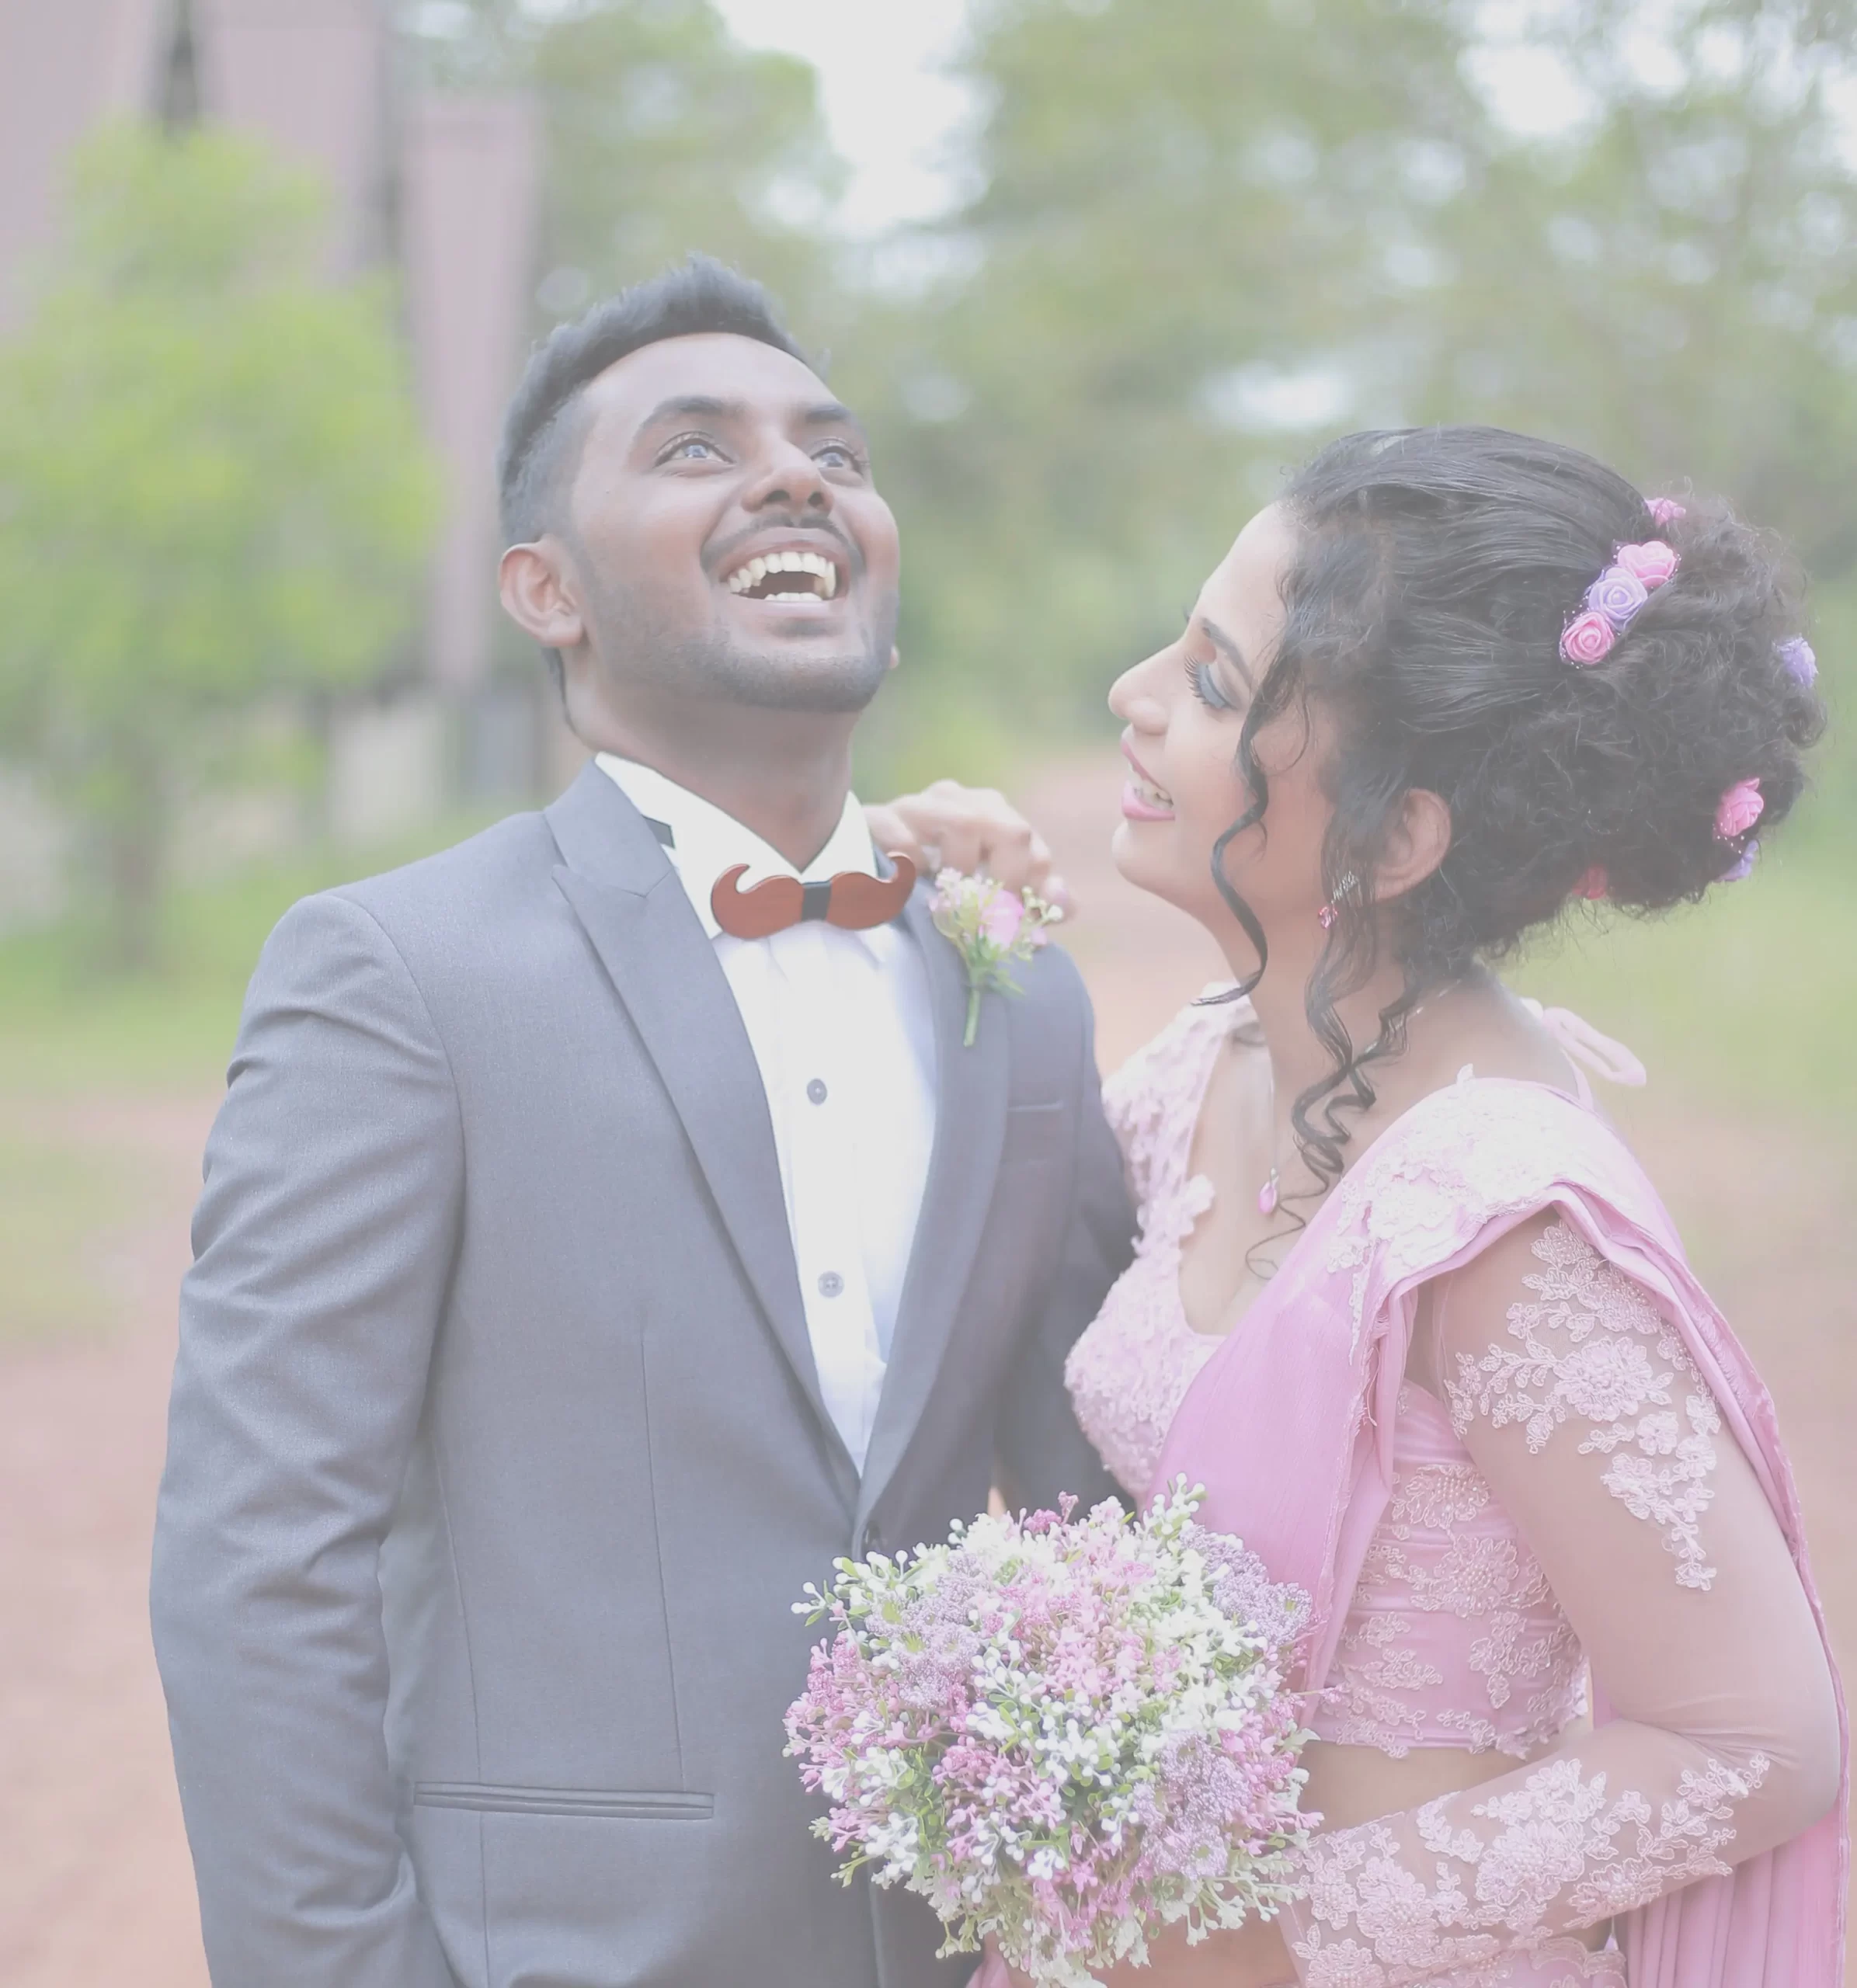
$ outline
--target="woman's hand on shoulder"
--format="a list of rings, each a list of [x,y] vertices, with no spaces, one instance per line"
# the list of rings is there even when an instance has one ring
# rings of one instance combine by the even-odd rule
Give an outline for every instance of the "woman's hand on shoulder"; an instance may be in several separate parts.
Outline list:
[[[1048,845],[1027,818],[998,790],[970,788],[951,780],[941,780],[920,792],[902,795],[885,803],[868,805],[864,811],[873,840],[883,853],[908,855],[926,876],[948,867],[967,874],[986,874],[1014,890],[1026,888],[1069,912],[1073,906]]]

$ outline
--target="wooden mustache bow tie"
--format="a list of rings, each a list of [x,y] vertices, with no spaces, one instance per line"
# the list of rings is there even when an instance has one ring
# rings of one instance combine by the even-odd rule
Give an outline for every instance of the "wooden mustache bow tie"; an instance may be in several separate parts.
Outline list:
[[[806,883],[790,877],[772,877],[744,891],[738,887],[749,865],[735,865],[717,879],[711,890],[710,908],[722,931],[745,940],[767,937],[804,921],[822,921],[845,930],[864,930],[889,923],[899,914],[909,897],[918,874],[914,863],[905,855],[892,855],[892,874],[884,879],[857,871],[842,871],[827,881]]]
[[[805,884],[794,878],[771,878],[743,892],[738,885],[750,865],[734,865],[716,880],[711,894],[711,910],[722,932],[745,940],[767,937],[802,922],[825,922],[847,930],[868,930],[893,920],[907,902],[919,874],[911,858],[899,853],[890,854],[892,873],[885,879],[857,871],[840,872],[829,881]],[[663,848],[674,850],[675,836],[668,825],[646,816],[646,823]]]

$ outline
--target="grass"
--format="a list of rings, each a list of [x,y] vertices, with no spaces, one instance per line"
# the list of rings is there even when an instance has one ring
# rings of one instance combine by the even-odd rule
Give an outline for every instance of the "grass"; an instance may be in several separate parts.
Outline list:
[[[55,1097],[103,1091],[196,1090],[220,1082],[235,1038],[244,989],[264,939],[287,906],[305,895],[403,863],[458,839],[482,825],[481,818],[464,818],[436,825],[421,837],[370,850],[315,847],[291,860],[173,893],[162,912],[158,966],[139,975],[101,976],[87,963],[96,957],[95,928],[80,919],[0,940],[0,1093]]]
[[[9,1350],[57,1338],[100,1334],[114,1322],[117,1299],[111,1284],[115,1238],[134,1215],[145,1190],[141,1170],[124,1153],[80,1143],[50,1128],[12,1126],[0,1133],[0,1350]]]
[[[1747,884],[1717,888],[1701,905],[1643,923],[1606,914],[1584,921],[1511,968],[1507,976],[1520,990],[1574,1009],[1638,1051],[1661,1090],[1680,1086],[1703,1104],[1842,1127],[1857,1106],[1857,881],[1831,843],[1775,851]]]

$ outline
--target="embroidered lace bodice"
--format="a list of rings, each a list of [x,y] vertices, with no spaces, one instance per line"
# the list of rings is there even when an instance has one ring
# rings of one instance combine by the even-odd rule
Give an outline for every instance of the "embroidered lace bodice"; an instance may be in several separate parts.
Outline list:
[[[1320,1737],[1403,1756],[1416,1746],[1498,1750],[1526,1758],[1559,1734],[1583,1707],[1581,1649],[1537,1562],[1475,1467],[1442,1405],[1410,1384],[1401,1390],[1393,1439],[1393,1493],[1357,1583],[1334,1673],[1310,1722]],[[1104,1107],[1122,1146],[1141,1226],[1134,1260],[1072,1352],[1066,1372],[1080,1423],[1122,1486],[1138,1497],[1147,1493],[1166,1430],[1190,1382],[1219,1342],[1189,1325],[1178,1293],[1181,1255],[1195,1222],[1212,1204],[1211,1183],[1188,1172],[1194,1129],[1221,1045],[1250,1018],[1247,1003],[1190,1008],[1104,1085]]]
[[[1320,1736],[1400,1755],[1419,1746],[1493,1749],[1518,1757],[1513,1771],[1410,1811],[1316,1836],[1283,1924],[1300,1979],[1312,1988],[1395,1988],[1598,1978],[1619,1956],[1589,1956],[1572,1937],[1800,1836],[1837,1800],[1838,1715],[1824,1642],[1768,1495],[1734,1437],[1662,1290],[1599,1252],[1558,1202],[1550,1139],[1570,1107],[1531,1086],[1467,1079],[1378,1142],[1340,1183],[1302,1265],[1309,1284],[1325,1277],[1357,1347],[1386,1291],[1410,1279],[1427,1290],[1397,1395],[1389,1498],[1361,1564],[1313,1722]],[[1193,1333],[1177,1296],[1181,1247],[1212,1194],[1188,1170],[1194,1125],[1223,1035],[1243,1018],[1240,1006],[1188,1010],[1104,1089],[1142,1222],[1136,1256],[1066,1368],[1080,1420],[1125,1486],[1145,1494],[1188,1388],[1222,1342]],[[1221,1445],[1245,1443],[1244,1418],[1269,1407],[1221,1393],[1221,1411],[1167,1446],[1167,1466],[1216,1484]],[[1577,1723],[1587,1658],[1611,1716],[1594,1729]],[[1279,1307],[1264,1329],[1291,1330],[1295,1315]]]
[[[1415,1747],[1451,1747],[1530,1757],[1557,1736],[1584,1709],[1581,1647],[1536,1559],[1470,1458],[1443,1406],[1410,1382],[1400,1389],[1390,1502],[1366,1553],[1328,1684],[1309,1722],[1320,1739],[1373,1747],[1398,1759]]]
[[[1211,1181],[1188,1173],[1193,1130],[1222,1045],[1229,1034],[1250,1017],[1248,1003],[1188,1008],[1104,1084],[1104,1109],[1121,1147],[1139,1225],[1134,1256],[1069,1357],[1065,1374],[1080,1425],[1119,1482],[1138,1498],[1146,1495],[1167,1430],[1188,1386],[1219,1342],[1192,1329],[1180,1300],[1179,1274],[1184,1248],[1197,1220],[1212,1204]]]

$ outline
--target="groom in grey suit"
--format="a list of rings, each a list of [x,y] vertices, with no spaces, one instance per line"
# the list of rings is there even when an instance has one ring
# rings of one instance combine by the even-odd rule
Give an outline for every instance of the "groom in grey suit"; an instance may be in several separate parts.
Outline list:
[[[860,433],[744,281],[697,262],[607,303],[539,350],[513,405],[503,457],[505,605],[550,653],[570,722],[597,756],[558,801],[412,867],[302,902],[277,926],[252,979],[195,1222],[155,1553],[153,1620],[215,1988],[924,1988],[963,1978],[916,1900],[835,1878],[781,1730],[813,1637],[791,1604],[839,1556],[913,1545],[983,1507],[993,1482],[1017,1503],[1107,1488],[1066,1399],[1062,1361],[1128,1256],[1132,1222],[1098,1099],[1087,997],[1055,948],[1021,969],[1022,999],[986,996],[974,1045],[962,1048],[965,976],[916,893],[892,923],[837,920],[886,871],[848,791],[851,729],[894,658],[899,565],[895,525],[871,481]],[[760,937],[725,925],[712,886],[739,864],[788,885],[802,922]]]

